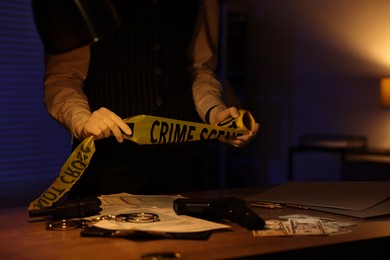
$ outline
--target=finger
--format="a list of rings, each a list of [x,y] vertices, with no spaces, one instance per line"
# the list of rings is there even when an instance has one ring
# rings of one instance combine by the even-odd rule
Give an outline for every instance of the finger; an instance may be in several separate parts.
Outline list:
[[[122,143],[124,139],[123,136],[123,135],[119,128],[117,127],[116,127],[111,130],[112,134],[116,139],[118,142]]]
[[[100,125],[105,138],[107,138],[111,136],[112,135],[115,137],[118,142],[122,143],[123,141],[123,137],[122,133],[119,129],[117,124],[114,121],[110,120],[106,120],[105,124],[102,124]]]
[[[105,138],[107,138],[111,136],[111,130],[109,129],[105,129],[103,132],[104,139]]]
[[[86,137],[93,136],[94,136],[95,141],[96,140],[103,139],[104,137],[104,133],[100,131],[99,132],[91,133],[90,132],[85,135]]]
[[[237,140],[233,141],[228,141],[229,144],[235,147],[240,148],[244,147],[245,145],[245,143],[237,141]]]
[[[127,135],[132,135],[132,131],[128,124],[124,122],[123,122],[122,118],[118,123],[118,125],[121,131],[122,131]]]
[[[233,143],[236,145],[243,146],[250,142],[251,140],[255,139],[256,136],[255,135],[251,135],[247,134],[249,135],[243,135],[229,138],[228,142]]]
[[[234,107],[230,107],[230,108],[219,111],[217,115],[216,116],[216,120],[218,123],[226,119],[227,117],[232,116],[234,118],[238,117],[239,115],[239,111]]]
[[[240,139],[237,137],[231,137],[227,139],[227,142],[232,145],[237,146],[245,143],[245,139]]]
[[[132,134],[132,132],[130,128],[127,123],[124,122],[120,117],[115,114],[112,114],[111,116],[112,120],[116,123],[120,130],[122,130],[125,134],[130,135]]]
[[[106,119],[102,119],[104,120],[98,122],[98,127],[103,134],[104,137],[109,137],[111,134],[111,127],[112,129],[115,125],[115,123],[109,120]]]
[[[130,135],[131,135],[132,132],[129,126],[118,116],[114,114],[111,114],[110,117],[111,121],[111,125],[110,126],[111,132],[115,137],[118,142],[122,143],[124,140],[122,130],[125,134]]]
[[[229,110],[229,114],[234,118],[236,118],[240,116],[240,114],[239,110],[235,107],[231,107],[227,110]]]
[[[249,134],[253,136],[256,136],[259,130],[260,126],[257,122],[254,127],[250,132]]]
[[[235,140],[238,142],[248,142],[251,138],[253,136],[249,135],[242,135],[240,136],[234,137],[234,139],[232,137],[232,140]]]
[[[104,138],[104,134],[98,127],[84,126],[83,131],[83,138],[85,138],[90,136],[94,136],[96,140]]]

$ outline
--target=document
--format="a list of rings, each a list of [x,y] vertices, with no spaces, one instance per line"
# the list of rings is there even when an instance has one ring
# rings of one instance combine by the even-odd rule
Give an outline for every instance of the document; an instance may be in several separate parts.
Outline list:
[[[228,225],[214,222],[183,215],[177,215],[173,208],[173,201],[178,198],[184,198],[180,195],[135,195],[124,193],[118,193],[120,194],[104,195],[98,198],[102,201],[102,206],[101,216],[118,216],[122,214],[129,215],[133,213],[137,215],[144,214],[143,216],[154,215],[152,216],[158,215],[158,221],[143,221],[142,217],[139,221],[127,222],[129,221],[118,221],[111,217],[111,218],[104,219],[95,223],[94,226],[105,229],[113,230],[130,231],[168,232],[171,233],[187,233],[207,231],[219,229],[227,229],[232,228]]]
[[[352,182],[336,181],[324,182],[318,181],[316,182],[288,182],[275,187],[263,192],[246,198],[247,201],[262,201],[301,206],[307,208],[351,216],[362,218],[367,218],[390,215],[390,182],[366,182],[360,181]]]

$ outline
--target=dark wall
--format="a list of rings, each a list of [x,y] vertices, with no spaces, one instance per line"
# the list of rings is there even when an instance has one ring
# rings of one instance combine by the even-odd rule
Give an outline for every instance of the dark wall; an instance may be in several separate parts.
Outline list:
[[[245,105],[251,109],[261,125],[260,135],[250,149],[250,170],[241,178],[246,178],[257,184],[273,184],[287,181],[288,159],[288,147],[297,144],[301,136],[307,134],[363,135],[367,137],[369,146],[384,148],[390,147],[390,110],[381,107],[379,101],[379,79],[390,74],[390,5],[390,1],[382,0],[259,0],[228,0],[227,3],[246,7],[249,22],[247,54],[248,84],[249,91]],[[308,154],[296,156],[295,171],[299,180],[340,180],[339,156],[335,155]]]

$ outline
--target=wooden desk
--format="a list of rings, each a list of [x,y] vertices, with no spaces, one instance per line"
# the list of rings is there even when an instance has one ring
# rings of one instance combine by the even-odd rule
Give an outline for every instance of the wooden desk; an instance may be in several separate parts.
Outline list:
[[[178,240],[170,239],[148,240],[134,240],[127,238],[108,238],[80,237],[80,229],[65,231],[45,231],[45,224],[48,220],[29,219],[26,208],[11,208],[0,210],[0,234],[1,238],[0,249],[0,259],[8,260],[17,259],[57,259],[140,259],[143,254],[159,252],[180,252],[184,259],[259,259],[255,256],[267,257],[266,259],[280,258],[282,256],[297,256],[301,259],[311,258],[318,259],[345,257],[345,259],[375,259],[379,257],[390,256],[390,251],[388,247],[390,240],[390,219],[364,220],[343,216],[308,210],[287,208],[279,209],[254,208],[256,212],[265,219],[276,218],[281,215],[302,213],[315,216],[330,217],[340,221],[356,221],[358,225],[351,227],[352,232],[347,234],[328,236],[261,237],[253,237],[252,233],[232,222],[232,230],[214,231],[208,240]],[[183,194],[192,197],[206,197],[233,196],[243,198],[265,190],[260,188],[246,188]]]

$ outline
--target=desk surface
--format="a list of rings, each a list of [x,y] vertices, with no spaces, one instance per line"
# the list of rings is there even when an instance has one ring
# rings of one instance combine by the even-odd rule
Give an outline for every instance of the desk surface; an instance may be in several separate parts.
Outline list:
[[[80,237],[80,229],[65,231],[45,231],[45,225],[48,220],[29,218],[26,208],[13,208],[0,210],[0,235],[2,239],[0,246],[0,259],[16,259],[139,259],[145,254],[160,252],[180,252],[184,259],[231,259],[238,258],[243,259],[261,255],[270,257],[291,256],[315,256],[317,260],[332,256],[354,256],[353,259],[367,259],[373,256],[390,256],[388,248],[390,237],[390,218],[371,220],[364,220],[344,216],[309,210],[288,208],[278,209],[253,208],[264,220],[271,219],[282,215],[302,213],[314,216],[329,217],[339,221],[353,221],[359,224],[350,228],[352,232],[344,234],[329,236],[260,237],[253,237],[252,232],[245,229],[234,223],[230,223],[233,229],[229,230],[214,231],[208,240],[184,240],[172,239],[138,240],[126,238],[114,238]],[[220,190],[185,194],[182,194],[191,197],[206,197],[233,196],[243,198],[256,194],[264,190],[260,188],[245,188],[241,189]]]

